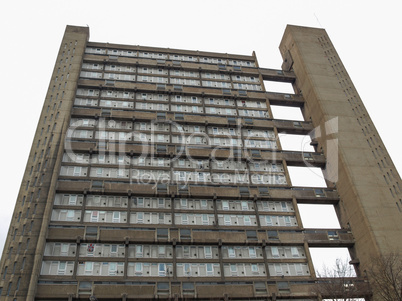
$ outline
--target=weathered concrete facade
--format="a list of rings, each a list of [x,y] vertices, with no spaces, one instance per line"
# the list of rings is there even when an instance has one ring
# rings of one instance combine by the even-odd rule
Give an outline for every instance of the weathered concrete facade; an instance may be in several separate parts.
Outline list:
[[[282,70],[260,68],[255,55],[241,55],[89,42],[89,28],[67,26],[53,73],[21,187],[0,265],[0,300],[87,300],[92,295],[101,300],[139,300],[165,298],[180,300],[225,300],[318,299],[313,289],[316,279],[308,247],[348,247],[357,268],[365,265],[369,257],[398,247],[397,236],[400,231],[400,212],[397,207],[400,179],[325,31],[288,26],[280,48],[285,60]],[[336,205],[342,229],[304,229],[298,208],[299,203]],[[286,166],[313,166],[325,168],[335,184],[328,180],[328,188],[293,188]],[[318,126],[329,131],[316,138],[316,152],[307,153],[282,150],[278,133],[308,134]],[[301,107],[306,121],[275,120],[269,105]],[[265,90],[264,80],[294,83],[296,94],[273,93]],[[326,147],[335,139],[339,142],[339,155],[333,162],[333,148]],[[353,279],[356,287],[368,285],[362,277]],[[387,184],[383,177],[388,170],[394,178]],[[355,105],[361,108],[361,117],[354,114]],[[330,121],[338,117],[338,128]],[[339,162],[339,170],[332,168],[334,162]]]
[[[402,247],[401,235],[402,231],[402,218],[401,211],[402,207],[400,185],[401,179],[352,82],[325,30],[293,26],[288,26],[280,46],[280,50],[285,60],[283,69],[295,72],[296,78],[295,85],[298,91],[303,93],[305,104],[303,111],[305,120],[311,120],[314,127],[318,127],[323,131],[317,139],[317,149],[322,150],[327,158],[331,156],[328,142],[336,138],[338,145],[338,153],[334,155],[339,166],[331,172],[337,174],[336,188],[340,196],[340,202],[336,207],[341,226],[347,229],[351,229],[355,239],[355,244],[351,251],[354,255],[354,260],[361,273],[368,267],[373,257],[400,251]],[[328,126],[332,120],[336,120],[337,130]]]

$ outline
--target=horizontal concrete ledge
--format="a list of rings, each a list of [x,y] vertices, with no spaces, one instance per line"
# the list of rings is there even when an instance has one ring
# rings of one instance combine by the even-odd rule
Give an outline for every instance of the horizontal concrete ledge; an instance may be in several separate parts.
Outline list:
[[[187,184],[177,184],[139,183],[126,181],[122,180],[108,181],[101,179],[92,181],[87,179],[78,180],[75,178],[64,177],[58,181],[56,188],[57,192],[85,193],[119,195],[136,195],[160,197],[179,197],[233,199],[263,200],[267,199],[275,201],[296,199],[299,203],[324,204],[337,204],[339,201],[339,196],[336,190],[325,188],[303,187],[291,187],[283,185],[270,186],[266,185],[224,185],[220,184],[214,185],[202,185],[193,183]]]
[[[271,92],[267,92],[265,93],[268,98],[271,105],[285,106],[302,108],[304,105],[304,100],[302,96],[300,95],[295,94],[279,93]]]
[[[263,80],[275,81],[282,82],[293,83],[296,79],[296,77],[294,73],[290,71],[286,71],[275,69],[263,68],[259,68],[258,70],[262,76]]]

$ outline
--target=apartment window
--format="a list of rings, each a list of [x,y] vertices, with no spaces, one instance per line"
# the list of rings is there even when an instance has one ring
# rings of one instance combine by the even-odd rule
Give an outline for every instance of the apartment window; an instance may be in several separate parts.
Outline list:
[[[291,251],[292,257],[299,257],[299,255],[298,248],[296,247],[291,247]]]
[[[225,215],[224,218],[224,225],[231,225],[231,217],[229,215]]]
[[[180,199],[180,206],[183,208],[187,208],[187,199]]]
[[[137,212],[137,223],[143,223],[144,221],[144,213],[142,212]]]
[[[253,124],[253,119],[249,118],[244,118],[245,123],[248,124]]]
[[[164,224],[165,220],[165,216],[164,213],[159,213],[158,216],[159,224]]]
[[[75,166],[74,168],[73,175],[76,176],[80,176],[81,174],[81,169],[83,168]]]
[[[255,247],[249,247],[249,257],[252,258],[256,258],[256,251]]]
[[[294,266],[295,266],[297,276],[298,275],[303,275],[303,272],[301,264],[295,264]]]
[[[251,269],[252,273],[256,273],[255,274],[259,273],[259,268],[257,264],[251,264]]]
[[[276,258],[280,258],[278,247],[271,247],[271,252],[273,257]]]
[[[66,256],[68,255],[69,245],[70,244],[63,243],[62,245],[61,243],[60,255],[62,256]]]
[[[203,208],[207,208],[207,200],[203,200],[199,201],[201,202],[201,207]]]
[[[113,220],[111,221],[118,223],[120,222],[120,212],[113,212]]]
[[[65,275],[66,271],[66,262],[65,262],[62,261],[58,263],[58,269],[57,274],[60,275]]]
[[[138,258],[142,258],[143,256],[143,246],[141,245],[136,245],[135,248],[135,256]]]
[[[229,210],[229,201],[223,200],[222,203],[222,209],[225,210]]]
[[[144,207],[144,198],[137,198],[137,207],[142,208]]]
[[[68,205],[76,205],[77,203],[77,195],[69,195],[68,198]]]
[[[188,246],[183,246],[183,257],[185,258],[189,258],[190,256],[190,247]]]
[[[184,273],[184,274],[188,276],[191,275],[191,265],[187,263],[184,263],[184,269],[183,267]]]
[[[85,262],[84,273],[86,275],[92,275],[93,271],[93,262]]]
[[[250,230],[246,231],[246,233],[247,239],[252,240],[257,240],[257,232],[253,230]]]
[[[162,263],[159,263],[158,266],[158,275],[161,276],[166,276],[166,264]]]
[[[143,166],[145,165],[145,158],[143,157],[139,157],[138,160],[138,165]]]
[[[212,247],[210,246],[205,246],[204,248],[204,252],[205,258],[212,258]]]
[[[188,224],[188,215],[186,214],[182,214],[181,217],[181,224]]]
[[[267,230],[268,238],[268,239],[272,239],[276,240],[279,239],[278,232],[276,231],[269,230],[268,232]]]
[[[158,246],[158,257],[161,258],[165,257],[166,253],[166,247],[164,246]]]
[[[135,263],[135,267],[134,271],[136,275],[142,275],[143,271],[143,264],[141,263],[137,263],[139,262]]]
[[[115,262],[110,262],[109,265],[108,274],[111,276],[115,276],[117,273],[117,263]]]
[[[91,222],[98,222],[99,216],[99,211],[92,211],[91,214]]]
[[[209,218],[207,214],[203,214],[202,217],[202,224],[205,225],[209,225]]]
[[[213,264],[209,263],[207,263],[206,266],[206,272],[207,276],[212,276],[214,273]]]
[[[191,239],[191,230],[189,229],[180,229],[180,239]],[[187,247],[188,251],[189,252],[188,246],[183,246],[183,251],[184,255]]]

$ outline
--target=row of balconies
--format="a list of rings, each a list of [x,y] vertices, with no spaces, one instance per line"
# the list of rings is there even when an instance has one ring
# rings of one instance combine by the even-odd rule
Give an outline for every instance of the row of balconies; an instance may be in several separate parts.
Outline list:
[[[77,263],[73,261],[59,260],[56,261],[49,258],[42,261],[42,266],[40,274],[43,276],[88,276],[99,277],[99,280],[104,277],[113,278],[133,277],[133,280],[144,280],[148,278],[180,278],[213,278],[221,280],[223,278],[235,278],[239,279],[247,277],[248,280],[255,278],[280,277],[310,277],[310,272],[307,263],[303,262],[293,263],[267,263],[268,272],[264,263],[260,261],[248,262],[229,262],[210,261],[206,262],[202,261],[184,261],[174,264],[171,260],[159,259],[158,262],[146,261],[130,261],[126,263],[123,261],[95,261],[91,258],[82,259]]]
[[[237,82],[225,81],[207,80],[191,79],[187,77],[174,77],[158,76],[138,75],[118,73],[109,73],[86,71],[81,71],[80,75],[80,79],[89,79],[106,80],[106,83],[110,83],[113,82],[113,84],[117,81],[123,81],[133,83],[156,83],[159,85],[178,85],[182,86],[203,87],[211,87],[227,89],[240,89],[254,91],[263,91],[258,79],[258,83],[241,83]]]
[[[121,143],[126,143],[135,142],[143,144],[168,143],[172,143],[184,145],[209,146],[222,147],[239,147],[254,148],[277,149],[278,147],[276,141],[272,138],[270,139],[262,137],[253,137],[249,140],[246,136],[244,139],[238,138],[217,137],[215,136],[210,137],[206,134],[196,133],[186,135],[184,134],[156,134],[143,132],[121,131],[103,131],[81,130],[73,130],[68,133],[68,138],[76,140],[82,139],[85,141],[93,140],[100,141],[117,141]]]
[[[97,224],[101,223],[119,226],[120,225],[157,225],[180,226],[186,225],[204,228],[207,226],[216,226],[220,228],[241,228],[243,227],[255,229],[255,227],[273,228],[282,227],[293,228],[298,227],[298,223],[296,217],[291,215],[245,214],[228,214],[196,213],[183,213],[159,212],[137,211],[128,213],[127,211],[86,210],[84,211],[80,210],[55,208],[52,212],[51,221],[57,223],[79,223],[82,221],[86,224]]]
[[[336,190],[321,188],[302,188],[255,186],[240,186],[222,185],[218,186],[210,185],[185,185],[147,184],[127,183],[115,181],[92,181],[84,180],[80,181],[74,180],[62,180],[57,183],[57,192],[68,193],[79,193],[88,192],[93,193],[129,195],[139,195],[145,197],[157,196],[160,197],[180,197],[185,198],[189,197],[200,198],[237,199],[263,199],[268,198],[271,200],[290,200],[294,198],[298,201],[303,202],[336,204],[339,200],[339,196]]]
[[[166,183],[215,184],[235,185],[240,184],[254,184],[258,185],[262,184],[269,185],[287,185],[287,181],[286,176],[282,173],[260,172],[236,171],[224,171],[214,170],[214,173],[207,170],[189,171],[177,169],[163,168],[160,167],[155,169],[137,167],[127,168],[121,167],[115,168],[76,166],[72,166],[62,165],[60,172],[61,179],[71,178],[78,179],[89,179],[94,180],[113,179],[127,181],[132,181],[140,183],[157,183],[161,182]]]
[[[124,49],[110,49],[104,45],[100,47],[87,47],[85,51],[86,56],[97,57],[93,55],[102,56],[106,56],[113,57],[110,59],[116,60],[119,58],[128,58],[162,60],[166,60],[178,62],[187,62],[205,64],[217,64],[235,66],[256,67],[255,61],[255,57],[251,56],[237,55],[231,55],[230,59],[226,54],[225,58],[219,57],[201,56],[198,51],[189,55],[185,55],[176,53],[172,53],[172,51],[166,52],[166,49],[156,52],[150,51],[152,52],[134,50],[132,49],[128,50]]]
[[[304,105],[304,100],[300,95],[284,93],[270,92],[257,91],[241,89],[235,89],[215,87],[204,87],[188,86],[176,84],[166,84],[142,82],[130,82],[99,79],[79,79],[78,84],[80,88],[91,89],[99,89],[104,86],[107,90],[114,89],[124,91],[138,91],[142,93],[155,93],[155,91],[162,94],[167,93],[178,93],[181,95],[192,95],[200,97],[207,94],[207,97],[230,98],[241,98],[265,101],[267,97],[271,104],[288,106],[301,107]]]
[[[193,60],[182,60],[179,55],[175,59],[164,57],[143,57],[125,56],[102,53],[96,53],[96,55],[92,54],[87,54],[84,56],[85,66],[91,68],[91,70],[100,70],[129,72],[136,67],[149,70],[140,70],[149,74],[164,74],[166,70],[171,70],[177,75],[190,76],[197,73],[201,70],[206,73],[221,73],[225,75],[232,74],[259,77],[259,72],[253,61],[248,61],[234,60],[228,61],[225,59],[207,59],[203,58],[198,61],[195,56],[191,56]],[[284,77],[289,81],[294,80],[294,74],[290,72],[283,72],[282,74],[278,74],[277,81]],[[152,69],[157,70],[152,73]]]
[[[294,212],[294,207],[291,201],[242,200],[210,199],[174,198],[138,197],[116,196],[112,195],[72,194],[56,193],[53,205],[59,208],[68,209],[72,207],[81,207],[97,209],[101,210],[107,208],[119,208],[142,209],[144,208],[153,210],[179,210],[183,212],[195,212],[200,211],[208,213],[208,211],[213,212],[215,210],[225,212],[248,212],[252,213],[257,210],[260,212]]]
[[[200,260],[198,259],[217,261],[220,257],[231,262],[261,260],[266,257],[271,262],[304,262],[306,258],[304,247],[300,245],[284,246],[259,246],[223,245],[218,247],[216,244],[207,246],[203,245],[185,245],[153,244],[132,244],[128,245],[122,244],[86,243],[76,244],[78,243],[48,242],[46,244],[44,255],[47,261],[51,257],[63,258],[63,260],[70,260],[78,254],[79,258],[87,257],[95,259],[99,261],[103,258],[113,259],[124,258],[135,258],[139,260],[159,260],[160,258],[169,259],[175,258],[181,262],[185,260]]]
[[[75,105],[90,106],[96,106],[126,109],[134,107],[133,99],[154,103],[166,103],[168,102],[186,104],[199,105],[203,103],[210,106],[218,106],[231,107],[235,106],[243,108],[267,108],[267,97],[272,105],[277,105],[292,106],[299,107],[303,106],[304,102],[302,97],[294,94],[290,94],[274,92],[265,92],[265,98],[263,94],[254,99],[246,98],[237,99],[226,95],[217,97],[213,95],[204,96],[206,94],[185,95],[168,93],[167,94],[160,90],[156,91],[154,90],[137,92],[137,90],[129,89],[121,90],[108,87],[102,89],[91,87],[82,87],[77,89],[76,95],[78,96],[75,101]]]
[[[78,282],[80,283],[66,281],[62,284],[56,281],[48,282],[39,282],[37,292],[37,298],[66,298],[66,296],[88,298],[88,295],[92,295],[101,300],[113,298],[117,300],[152,300],[170,298],[177,300],[192,300],[196,298],[203,300],[228,300],[242,298],[249,300],[277,300],[287,300],[291,299],[298,300],[305,298],[309,300],[318,300],[319,281],[309,280],[294,280],[289,282],[284,280],[258,281],[249,281],[224,282],[206,282],[198,283],[193,281],[158,282],[152,281],[141,283],[126,282],[116,281],[112,283],[105,281],[94,281],[89,279]],[[349,292],[347,296],[354,297],[365,297],[370,296],[370,289],[367,280],[362,278],[350,278],[343,280],[345,284],[337,285],[339,279],[325,279],[327,282],[331,281],[337,289],[341,289]],[[331,298],[332,296],[323,294],[323,298]]]
[[[132,244],[145,243],[157,243],[161,244],[168,243],[200,244],[215,245],[224,243],[227,244],[265,245],[266,244],[279,246],[301,244],[305,242],[310,246],[319,247],[351,247],[355,243],[351,232],[346,230],[338,229],[316,229],[294,230],[248,230],[236,229],[232,230],[224,229],[200,229],[194,228],[190,225],[177,226],[173,228],[167,228],[137,227],[117,226],[109,227],[66,225],[50,225],[47,237],[48,241],[67,241],[74,242],[79,240],[108,243],[128,243]]]
[[[121,109],[125,110],[134,109],[169,110],[168,100],[161,97],[155,100],[150,100],[141,97],[140,99],[134,100],[121,99],[117,100],[112,98],[115,93],[111,93],[109,96],[107,92],[106,97],[102,98],[98,101],[98,99],[79,97],[75,98],[74,104],[77,106],[99,107]],[[237,107],[243,110],[249,110],[252,112],[257,109],[267,109],[267,105],[265,101],[239,100],[235,101],[233,100],[210,98],[204,99],[205,105],[209,107],[209,111],[205,111],[211,114],[212,107],[216,109],[220,107],[227,108],[235,108],[235,104],[237,103]],[[172,98],[171,110],[179,112],[187,112],[191,113],[202,112],[202,100],[192,96],[192,100],[187,102],[185,98],[181,96],[177,96]],[[247,116],[247,114],[243,114],[243,116]]]
[[[197,159],[156,157],[152,158],[139,156],[133,156],[133,157],[123,154],[113,154],[83,153],[64,153],[62,161],[64,163],[71,163],[88,166],[88,165],[121,167],[122,168],[128,168],[132,165],[140,168],[149,167],[153,167],[161,169],[161,170],[172,167],[178,170],[183,170],[190,169],[194,171],[197,170],[204,170],[206,171],[210,169],[233,172],[235,171],[242,172],[249,170],[253,172],[280,173],[284,173],[284,168],[282,163],[274,163],[263,161],[257,161],[249,162],[238,160],[229,160],[231,159],[221,160]],[[66,166],[70,164],[62,164]]]
[[[203,57],[197,58],[197,55],[184,56],[180,55],[176,55],[162,54],[149,53],[137,55],[135,51],[127,50],[98,50],[101,48],[88,48],[85,58],[86,62],[90,62],[93,64],[87,64],[90,69],[102,69],[104,62],[110,62],[109,67],[107,64],[104,70],[112,70],[127,71],[126,69],[122,70],[121,66],[128,62],[130,66],[138,66],[139,64],[149,66],[157,71],[154,73],[160,73],[160,70],[170,69],[170,67],[191,68],[196,72],[200,69],[212,72],[215,71],[219,72],[226,71],[238,73],[240,70],[243,74],[247,74],[255,77],[261,74],[264,80],[287,82],[295,82],[295,76],[293,72],[272,69],[262,68],[255,69],[255,64],[251,61],[244,61],[236,59],[226,60],[228,59]],[[99,55],[104,56],[100,63]],[[152,71],[146,70],[142,72],[150,73]],[[132,71],[134,67],[130,67],[128,71]],[[93,63],[98,64],[94,68]],[[172,61],[166,62],[167,59]]]
[[[267,104],[266,99],[262,100],[238,99],[218,97],[218,98],[202,96],[195,96],[175,94],[177,95],[156,93],[154,91],[151,93],[135,92],[110,89],[106,90],[78,88],[76,92],[77,97],[75,100],[75,105],[88,106],[96,106],[120,108],[134,108],[134,104],[133,100],[148,103],[166,103],[170,102],[178,104],[201,105],[203,104],[211,106],[235,107],[236,106],[244,108],[267,108]]]
[[[108,64],[104,66],[98,63],[91,64],[87,63],[83,63],[80,75],[82,77],[88,77],[101,78],[103,73],[103,78],[108,79],[135,80],[135,76],[137,76],[138,81],[142,81],[146,78],[154,77],[158,77],[166,79],[169,75],[172,78],[181,78],[186,79],[191,78],[200,79],[208,79],[215,80],[251,83],[260,83],[259,77],[251,76],[244,76],[236,74],[231,75],[223,73],[218,73],[186,71],[177,69],[169,69],[161,68],[135,67],[126,65]]]
[[[71,150],[74,151],[74,157],[80,156],[84,156],[86,152],[94,153],[101,152],[107,154],[115,155],[115,152],[119,152],[119,155],[126,153],[132,156],[136,155],[149,154],[148,157],[152,156],[156,158],[169,156],[172,158],[177,155],[177,160],[180,160],[182,155],[197,160],[205,160],[211,158],[211,151],[213,150],[213,158],[219,161],[220,159],[225,160],[232,158],[237,161],[251,160],[251,165],[260,163],[269,164],[275,163],[280,165],[285,160],[288,166],[306,166],[308,162],[308,166],[324,167],[326,163],[324,155],[318,153],[287,151],[274,151],[254,149],[246,151],[241,149],[226,149],[221,147],[213,149],[210,147],[203,147],[175,145],[166,145],[163,152],[157,146],[153,145],[133,144],[127,143],[123,146],[119,144],[110,142],[102,144],[95,142],[84,142],[72,141],[70,145]],[[183,157],[184,161],[187,158]]]
[[[99,131],[118,130],[122,130],[127,133],[134,131],[141,133],[152,134],[172,134],[170,133],[181,134],[184,136],[192,134],[207,135],[214,137],[239,138],[243,136],[249,138],[276,139],[275,133],[273,129],[249,128],[245,128],[234,126],[230,127],[214,126],[205,126],[205,124],[199,125],[175,123],[176,122],[136,122],[101,118],[71,118],[70,123],[70,137],[78,137],[73,133],[77,130],[85,130],[92,131],[96,129]]]
[[[314,129],[310,122],[300,121],[277,120],[261,119],[229,117],[204,115],[200,114],[187,114],[168,112],[150,112],[140,111],[106,110],[94,108],[76,108],[78,107],[72,109],[72,116],[78,118],[107,118],[107,120],[126,121],[132,122],[134,120],[140,122],[155,122],[164,123],[175,122],[180,125],[199,125],[203,126],[207,125],[212,127],[245,128],[252,128],[256,130],[271,130],[275,127],[277,128],[279,133],[284,132],[288,134],[307,134]]]

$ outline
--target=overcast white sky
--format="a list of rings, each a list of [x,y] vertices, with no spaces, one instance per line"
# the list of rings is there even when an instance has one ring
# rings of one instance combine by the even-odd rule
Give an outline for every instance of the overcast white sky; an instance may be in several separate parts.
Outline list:
[[[3,245],[34,134],[52,72],[55,60],[66,25],[89,26],[92,41],[232,53],[249,55],[255,50],[261,67],[280,69],[282,60],[278,49],[286,24],[325,28],[334,44],[385,144],[398,170],[402,170],[402,158],[399,150],[401,145],[399,121],[402,107],[402,96],[397,88],[401,83],[402,61],[399,56],[402,52],[400,6],[399,1],[357,1],[296,0],[264,1],[250,0],[244,1],[228,0],[178,1],[174,0],[134,1],[76,1],[8,1],[2,4],[0,19],[0,32],[2,39],[0,50],[2,61],[0,78],[3,116],[0,120],[2,171],[0,177],[2,196],[0,200],[0,249]]]

